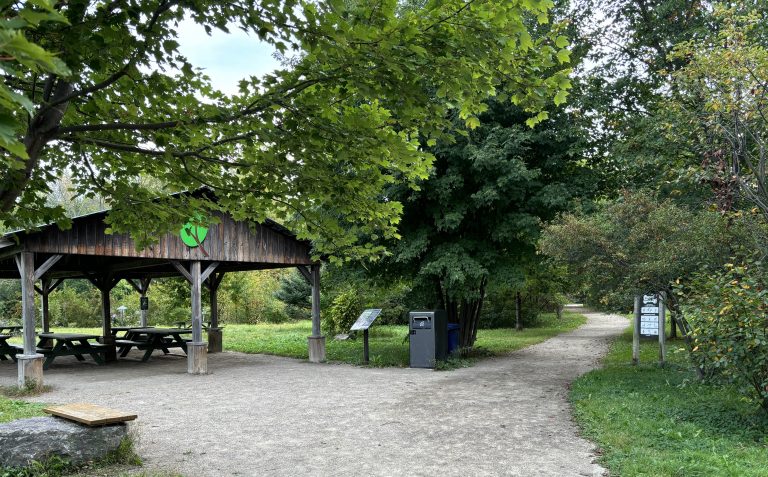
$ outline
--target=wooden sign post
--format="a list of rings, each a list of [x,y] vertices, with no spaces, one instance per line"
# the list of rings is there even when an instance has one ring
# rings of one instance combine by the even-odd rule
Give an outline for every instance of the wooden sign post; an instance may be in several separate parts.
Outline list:
[[[363,352],[363,364],[369,364],[369,328],[382,311],[381,309],[366,309],[352,326],[349,330],[354,331],[363,330],[364,343]]]
[[[632,361],[633,365],[639,364],[639,356],[640,342],[641,338],[654,338],[658,337],[659,345],[659,364],[663,366],[665,364],[666,352],[666,337],[665,333],[666,311],[663,294],[659,293],[649,293],[642,295],[635,296],[634,315],[633,338],[633,350]]]

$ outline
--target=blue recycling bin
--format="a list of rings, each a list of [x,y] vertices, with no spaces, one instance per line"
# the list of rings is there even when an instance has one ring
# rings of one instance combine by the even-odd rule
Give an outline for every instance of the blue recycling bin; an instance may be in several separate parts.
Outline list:
[[[447,325],[447,351],[449,355],[450,355],[459,348],[459,324],[449,323]]]

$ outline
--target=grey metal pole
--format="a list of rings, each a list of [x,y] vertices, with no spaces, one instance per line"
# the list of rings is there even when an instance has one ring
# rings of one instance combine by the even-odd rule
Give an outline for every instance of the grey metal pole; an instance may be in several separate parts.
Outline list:
[[[641,312],[641,302],[642,298],[640,295],[636,295],[634,305],[634,316],[633,337],[632,360],[632,365],[637,365],[639,361],[640,334]]]
[[[665,329],[666,319],[666,300],[664,294],[660,292],[659,297],[659,320],[658,318],[659,326],[659,365],[664,366],[666,358],[666,333]]]

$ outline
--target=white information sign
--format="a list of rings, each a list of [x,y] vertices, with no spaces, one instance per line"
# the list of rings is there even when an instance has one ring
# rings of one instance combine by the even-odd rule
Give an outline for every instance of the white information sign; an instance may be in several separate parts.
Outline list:
[[[647,294],[642,296],[642,301],[640,325],[640,335],[644,337],[655,337],[659,336],[659,299],[657,294]]]

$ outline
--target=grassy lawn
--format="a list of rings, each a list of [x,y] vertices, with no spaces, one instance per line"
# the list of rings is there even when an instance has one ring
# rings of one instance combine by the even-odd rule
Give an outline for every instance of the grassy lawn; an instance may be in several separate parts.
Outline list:
[[[0,424],[18,419],[45,415],[42,411],[46,404],[32,403],[11,399],[0,394]]]
[[[223,333],[225,349],[249,353],[260,353],[299,358],[308,358],[307,338],[311,333],[311,321],[301,321],[287,324],[227,325]],[[560,321],[553,313],[543,315],[538,326],[518,332],[512,329],[478,330],[477,347],[492,355],[500,355],[543,341],[550,337],[576,328],[585,322],[585,318],[579,314],[565,313]],[[378,326],[374,324],[370,331],[370,353],[372,366],[391,366],[406,367],[409,361],[408,342],[406,338],[408,334],[407,326]],[[358,339],[341,341],[328,337],[326,353],[329,361],[362,364],[362,334]]]
[[[602,369],[584,375],[573,384],[571,395],[577,420],[582,427],[585,435],[599,445],[603,454],[600,462],[609,469],[612,475],[631,476],[768,476],[768,417],[754,405],[743,401],[734,389],[700,384],[687,364],[685,353],[674,351],[682,346],[680,342],[671,342],[668,351],[669,366],[662,369],[657,366],[658,344],[650,341],[641,342],[641,366],[634,367],[630,365],[632,335],[630,329],[615,341]]]
[[[223,333],[224,349],[249,353],[260,353],[305,359],[308,358],[307,338],[311,333],[311,320],[279,324],[226,324]],[[575,329],[587,320],[581,315],[565,312],[562,319],[558,320],[555,314],[543,314],[536,328],[526,328],[521,333],[509,328],[486,330],[479,330],[476,346],[479,356],[504,354],[545,340],[560,333]],[[409,360],[407,326],[387,326],[374,324],[370,330],[370,366],[386,366],[407,367]],[[362,364],[362,333],[357,339],[341,341],[328,336],[326,344],[327,360],[335,362],[343,362],[353,364]],[[102,328],[51,328],[55,332],[82,333],[100,335]],[[8,341],[20,344],[22,339],[17,336]]]

